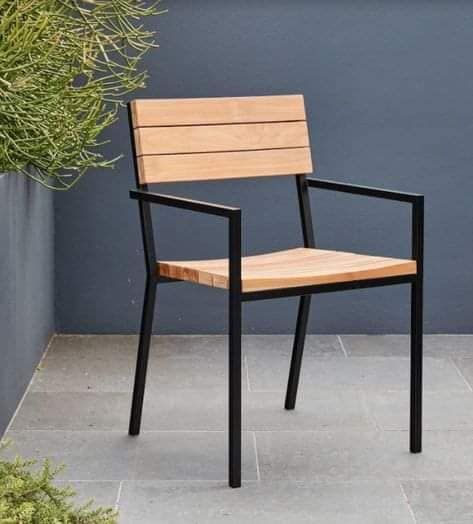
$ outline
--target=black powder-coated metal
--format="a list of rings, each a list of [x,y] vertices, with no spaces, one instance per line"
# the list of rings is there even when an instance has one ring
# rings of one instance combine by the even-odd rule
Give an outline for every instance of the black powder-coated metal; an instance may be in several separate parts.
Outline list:
[[[152,331],[157,285],[157,279],[148,276],[145,289],[144,301],[142,315],[136,366],[130,419],[129,426],[129,435],[138,435],[140,431],[143,404],[149,354]]]
[[[156,254],[153,227],[149,202],[141,199],[138,203],[139,207],[140,223],[143,243],[146,272],[146,283],[142,313],[133,391],[129,428],[129,435],[138,435],[140,431],[142,411],[151,338],[157,286],[158,281],[156,271]],[[141,185],[139,181],[135,140],[132,122],[131,108],[128,104],[128,113],[136,187],[145,190],[149,189],[147,185]]]
[[[417,272],[415,281],[411,286],[411,363],[410,406],[410,452],[419,453],[422,449],[422,411],[423,355],[423,270],[424,248],[424,197],[418,197],[415,201],[413,207],[412,230],[412,256],[417,262]]]
[[[241,275],[241,212],[231,214],[229,225],[229,483],[232,488],[241,487],[241,332],[242,328]]]
[[[303,237],[304,247],[309,248],[315,248],[315,240],[309,194],[309,187],[306,175],[296,175],[296,183],[300,215]]]
[[[415,275],[408,275],[406,276],[385,277],[377,279],[369,279],[358,281],[336,283],[276,289],[258,291],[242,292],[242,301],[267,300],[265,299],[281,298],[325,293],[385,286],[410,283],[415,280]]]
[[[315,247],[315,243],[308,191],[310,187],[403,202],[412,203],[412,258],[417,262],[417,274],[413,275],[328,284],[249,292],[242,292],[241,265],[241,209],[151,192],[146,184],[140,185],[131,113],[129,105],[129,121],[137,190],[130,191],[130,198],[138,200],[146,270],[146,282],[129,430],[129,435],[138,435],[140,427],[157,285],[161,283],[180,282],[174,279],[160,277],[158,271],[150,204],[157,204],[224,217],[229,221],[229,390],[229,486],[241,487],[241,360],[242,302],[296,296],[300,296],[299,307],[285,405],[286,409],[293,409],[295,405],[311,299],[312,294],[403,284],[411,284],[411,392],[410,415],[410,452],[421,452],[422,442],[422,374],[423,301],[423,273],[424,203],[422,195],[389,191],[381,189],[307,177],[303,175],[296,175],[296,181],[303,237],[305,247]]]
[[[199,212],[211,215],[220,216],[229,218],[234,215],[239,213],[240,209],[238,208],[200,201],[163,194],[146,191],[134,190],[130,190],[130,198],[143,202],[154,203],[196,212]]]
[[[311,295],[303,295],[300,299],[293,347],[287,388],[285,402],[285,409],[290,410],[294,409],[295,407],[301,368],[303,352],[304,348],[311,300]]]
[[[311,295],[302,295],[299,300],[299,305],[294,339],[285,402],[285,409],[290,410],[295,408],[303,354],[305,344],[306,334],[311,302]],[[296,183],[304,247],[311,248],[315,248],[315,241],[311,211],[307,179],[305,175],[296,175]]]
[[[342,183],[330,180],[307,178],[307,182],[310,187],[352,194],[385,199],[403,202],[414,203],[416,199],[422,196],[418,194],[393,191],[377,188],[365,186],[346,183]]]

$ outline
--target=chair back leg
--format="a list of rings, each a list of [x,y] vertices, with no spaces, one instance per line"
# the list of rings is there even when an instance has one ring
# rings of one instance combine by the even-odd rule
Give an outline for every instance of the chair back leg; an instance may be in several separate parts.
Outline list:
[[[285,403],[285,409],[290,410],[295,408],[300,373],[306,333],[311,301],[311,295],[307,295],[300,297],[296,328],[292,353],[290,369],[287,387]]]
[[[147,277],[143,306],[137,359],[130,419],[129,428],[129,435],[138,435],[140,431],[141,420],[147,370],[152,330],[157,284],[154,279]]]
[[[423,370],[422,368],[423,352],[423,295],[422,276],[418,276],[413,284],[411,284],[411,334],[410,338],[411,354],[410,387],[410,451],[413,453],[419,453],[422,449],[422,379]]]

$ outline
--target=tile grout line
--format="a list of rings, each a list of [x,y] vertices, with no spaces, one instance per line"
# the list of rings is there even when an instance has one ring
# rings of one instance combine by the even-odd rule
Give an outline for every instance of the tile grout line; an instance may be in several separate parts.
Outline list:
[[[348,355],[345,347],[340,335],[337,335],[337,338],[341,347],[342,351],[344,354],[345,358],[348,358]]]
[[[57,333],[53,333],[39,361],[35,366],[34,371],[28,384],[14,412],[3,434],[3,437],[0,433],[0,440],[9,432],[23,404],[26,397],[30,390],[35,377],[38,370],[42,364],[48,353],[52,344],[53,340],[57,337]]]
[[[247,391],[250,392],[251,392],[250,382],[249,373],[249,368],[248,364],[247,355],[244,355],[244,364],[246,373],[247,387]]]
[[[259,465],[258,453],[257,448],[256,433],[257,432],[253,431],[253,439],[255,451],[256,469],[257,477],[257,481],[260,482],[261,480],[260,470]]]
[[[408,508],[410,514],[412,518],[414,524],[418,523],[417,522],[417,518],[416,520],[415,514],[407,496],[407,495],[402,484],[402,482],[399,482],[400,490]]]
[[[467,387],[470,392],[473,392],[473,389],[471,385],[464,375],[463,374],[460,369],[457,365],[453,357],[448,357],[448,359],[447,360],[451,362],[453,366],[459,375],[463,380],[465,383]]]
[[[379,425],[374,414],[369,407],[368,400],[366,396],[366,392],[364,391],[360,391],[359,395],[360,397],[362,406],[365,413],[367,417],[371,422],[373,425],[375,430],[379,432],[383,431],[383,430]]]
[[[119,504],[123,486],[123,482],[125,481],[121,480],[119,484],[117,495],[114,508],[116,512],[119,508]]]

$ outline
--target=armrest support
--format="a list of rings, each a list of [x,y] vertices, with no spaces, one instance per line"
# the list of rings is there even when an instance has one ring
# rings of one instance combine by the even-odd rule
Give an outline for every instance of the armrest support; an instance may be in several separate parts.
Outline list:
[[[412,248],[411,246],[412,259],[417,261],[417,273],[418,277],[422,278],[423,272],[424,231],[424,196],[420,194],[392,191],[371,187],[346,183],[342,183],[330,180],[306,178],[308,186],[321,189],[384,199],[395,201],[410,203],[412,206],[412,227],[411,234]]]

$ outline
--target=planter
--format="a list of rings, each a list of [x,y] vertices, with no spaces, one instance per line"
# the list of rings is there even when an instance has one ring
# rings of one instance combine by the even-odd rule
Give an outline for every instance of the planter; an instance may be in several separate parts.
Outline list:
[[[0,391],[0,434],[3,432],[27,385],[54,329],[54,247],[53,194],[23,175],[10,173],[0,175]]]

